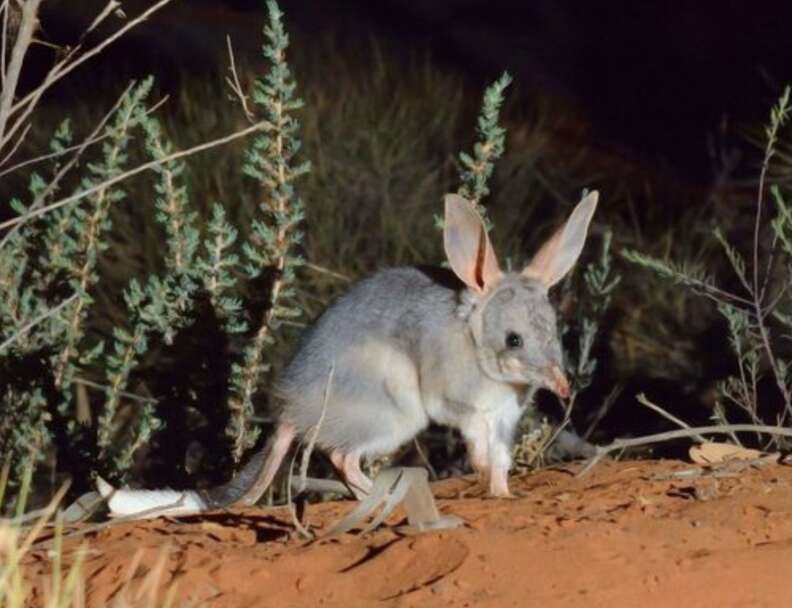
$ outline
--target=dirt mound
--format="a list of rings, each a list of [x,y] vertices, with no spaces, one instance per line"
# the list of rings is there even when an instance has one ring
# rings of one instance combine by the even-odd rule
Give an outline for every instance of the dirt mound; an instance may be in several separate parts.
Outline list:
[[[545,606],[775,606],[792,604],[787,563],[792,562],[792,467],[775,465],[707,470],[679,461],[602,463],[582,479],[575,477],[576,468],[556,469],[513,479],[513,488],[522,496],[513,500],[483,499],[469,480],[454,480],[433,485],[442,511],[462,517],[468,524],[462,529],[403,536],[387,526],[367,536],[351,534],[307,544],[292,535],[287,510],[278,508],[226,512],[175,521],[161,520],[120,524],[65,543],[67,563],[83,542],[88,549],[84,566],[89,606],[110,606],[125,587],[147,595],[176,585],[177,605],[207,605],[219,608],[309,606]],[[316,531],[326,530],[354,505],[350,502],[318,504],[307,509],[305,520]],[[42,588],[50,565],[45,546],[29,555],[29,576]]]

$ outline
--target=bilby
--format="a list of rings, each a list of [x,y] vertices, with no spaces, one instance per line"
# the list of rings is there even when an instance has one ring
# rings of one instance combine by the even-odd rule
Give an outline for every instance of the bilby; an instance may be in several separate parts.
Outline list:
[[[481,218],[471,203],[452,193],[445,197],[444,247],[450,269],[409,267],[385,269],[359,282],[332,304],[304,334],[293,358],[276,383],[275,394],[282,405],[274,435],[232,481],[204,492],[145,491],[121,490],[113,492],[109,502],[112,514],[182,514],[238,504],[253,505],[273,480],[295,437],[310,435],[325,412],[316,434],[316,446],[327,453],[344,482],[358,498],[365,496],[373,483],[360,469],[361,458],[390,453],[425,429],[431,421],[459,429],[466,442],[469,458],[493,496],[510,497],[508,481],[513,437],[526,391],[533,387],[548,388],[564,399],[569,395],[554,311],[547,292],[571,270],[580,255],[598,199],[598,192],[590,192],[579,202],[564,225],[549,238],[521,272],[503,272]],[[110,488],[100,483],[102,494],[109,495]],[[334,374],[326,396],[331,368]]]

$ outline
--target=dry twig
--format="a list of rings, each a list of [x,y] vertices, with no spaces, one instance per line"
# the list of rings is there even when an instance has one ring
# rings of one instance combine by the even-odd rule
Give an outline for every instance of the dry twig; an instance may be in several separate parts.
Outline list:
[[[108,188],[133,176],[161,165],[240,139],[260,130],[268,129],[272,126],[268,121],[264,120],[251,126],[220,138],[194,146],[185,150],[179,151],[158,159],[147,162],[85,190],[79,192],[60,200],[7,221],[0,223],[0,230],[21,224],[48,212],[83,199],[97,192]]]
[[[612,452],[634,447],[643,446],[683,438],[696,438],[705,434],[721,434],[728,435],[732,433],[743,432],[757,433],[792,438],[792,429],[777,426],[748,424],[724,424],[681,429],[626,439],[617,439],[606,446],[596,446],[596,456],[590,459],[577,476],[583,476],[603,458]]]

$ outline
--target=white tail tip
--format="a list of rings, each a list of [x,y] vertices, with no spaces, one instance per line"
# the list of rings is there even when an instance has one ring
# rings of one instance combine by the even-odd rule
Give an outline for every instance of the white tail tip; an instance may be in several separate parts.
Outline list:
[[[116,489],[101,477],[97,477],[97,489],[101,496],[106,499],[111,517],[129,517],[135,519],[146,519],[164,516],[174,516],[194,514],[207,510],[207,505],[195,491],[153,490],[140,490]]]

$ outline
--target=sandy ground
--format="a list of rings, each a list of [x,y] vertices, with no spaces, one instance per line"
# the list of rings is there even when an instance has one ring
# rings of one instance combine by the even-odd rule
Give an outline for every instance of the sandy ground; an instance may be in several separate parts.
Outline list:
[[[119,599],[121,588],[176,586],[177,606],[235,607],[354,606],[609,606],[792,606],[792,467],[779,465],[709,468],[673,461],[602,463],[582,479],[574,466],[513,478],[513,488],[521,495],[512,501],[482,498],[468,480],[445,481],[433,486],[442,511],[458,515],[468,523],[461,529],[404,536],[393,529],[404,517],[395,513],[388,525],[369,535],[354,534],[307,543],[292,535],[288,512],[281,507],[210,514],[189,519],[123,523],[66,542],[66,556],[73,556],[81,541],[89,548],[85,568],[89,606],[108,606]],[[351,501],[309,506],[305,522],[320,533],[352,508]],[[42,581],[50,567],[45,546],[30,555],[29,572],[33,581]]]

